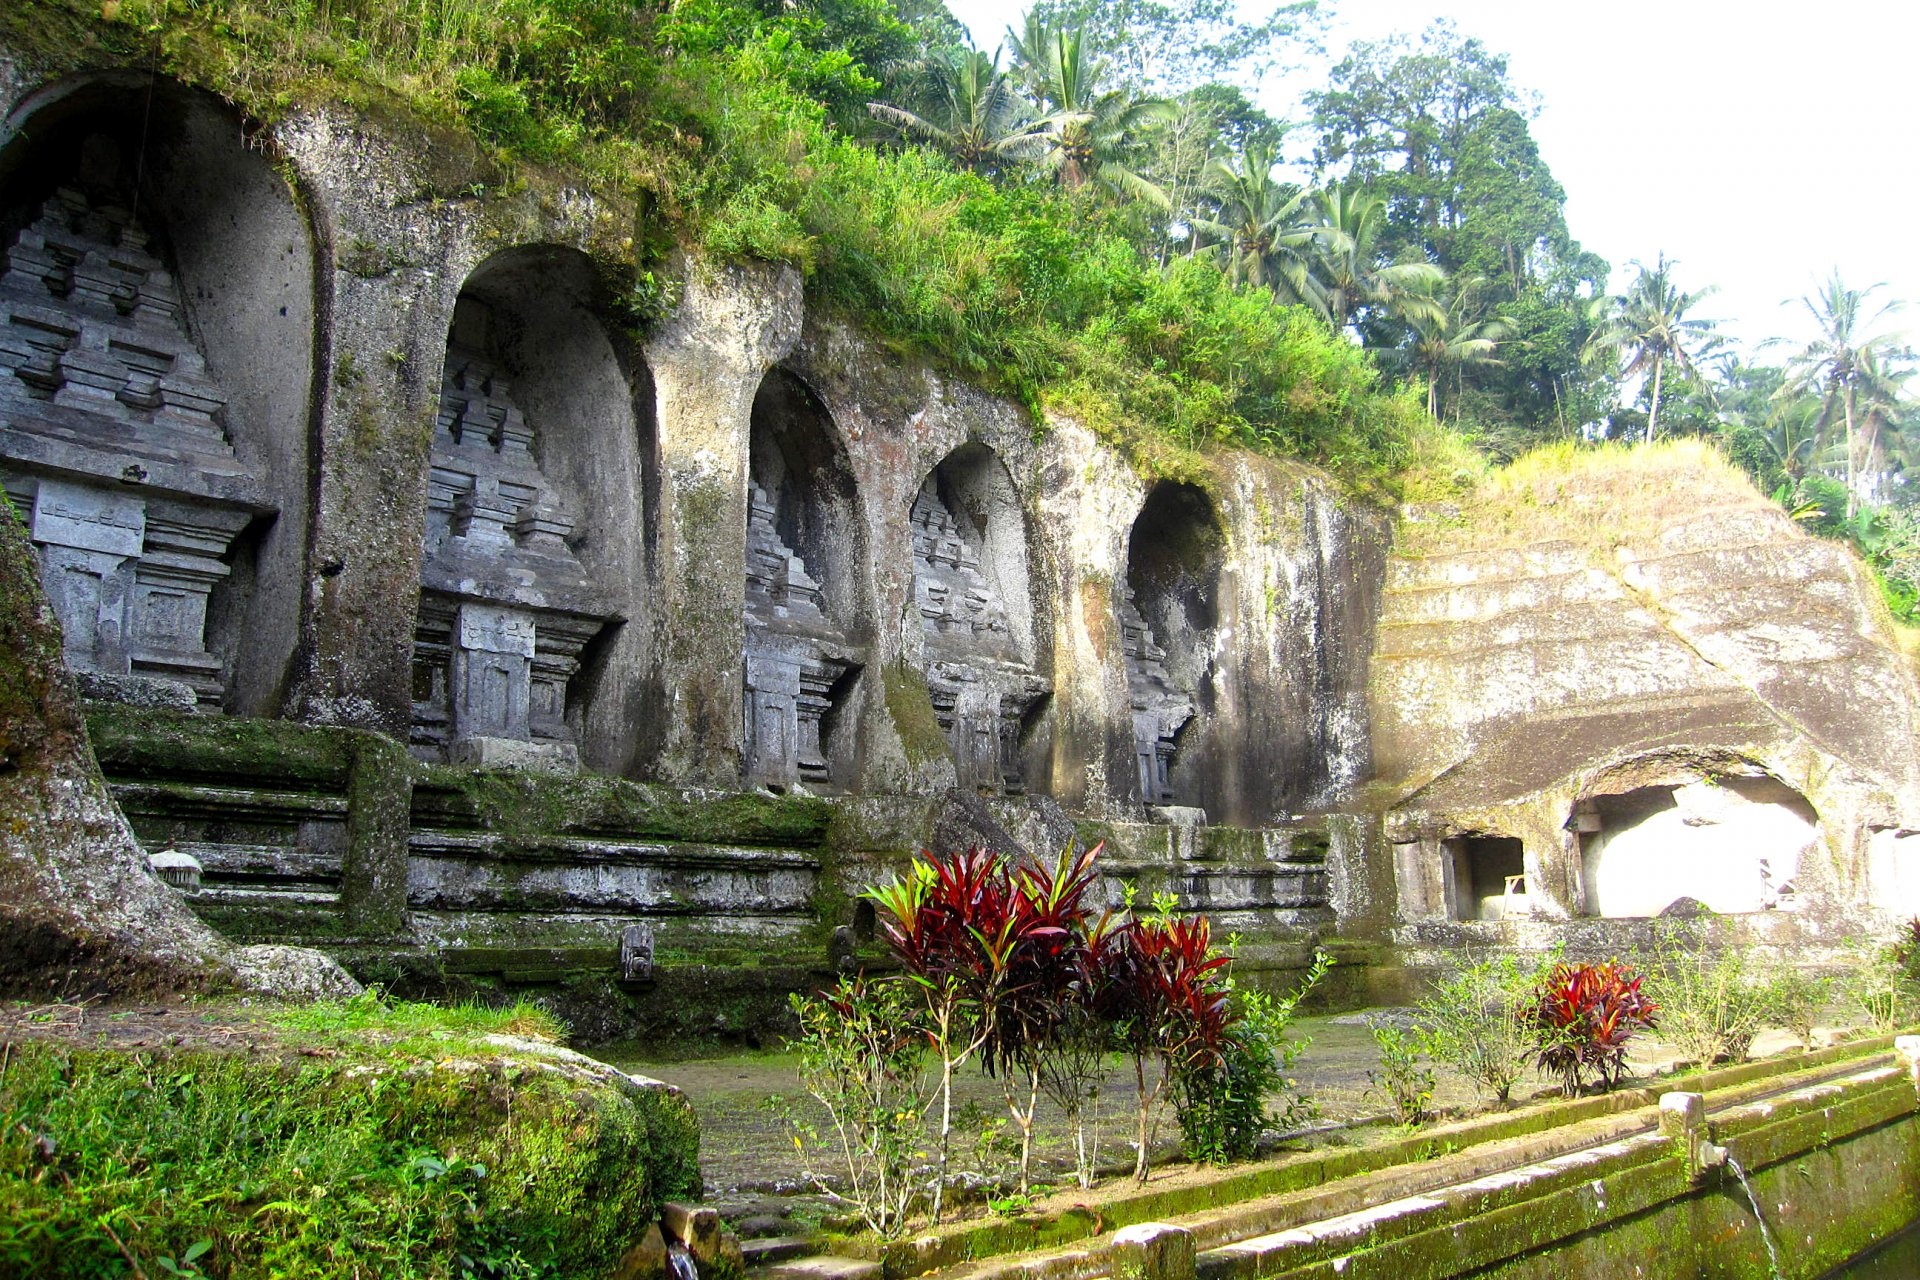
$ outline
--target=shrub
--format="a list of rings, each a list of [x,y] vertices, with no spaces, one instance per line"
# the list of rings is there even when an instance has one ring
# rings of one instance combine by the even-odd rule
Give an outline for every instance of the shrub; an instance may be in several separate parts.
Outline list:
[[[1904,925],[1894,940],[1860,956],[1852,967],[1846,983],[1848,994],[1876,1031],[1884,1034],[1910,1024],[1920,1010],[1920,917]]]
[[[1661,1010],[1663,1038],[1687,1057],[1704,1068],[1723,1058],[1736,1062],[1746,1061],[1754,1037],[1775,1015],[1777,1003],[1769,975],[1756,969],[1749,944],[1736,943],[1710,947],[1696,929],[1676,928],[1663,934],[1648,976],[1650,989]]]
[[[802,1031],[789,1047],[800,1056],[799,1075],[803,1089],[826,1110],[831,1135],[824,1134],[812,1120],[775,1100],[796,1132],[796,1144],[827,1151],[845,1174],[844,1190],[836,1191],[824,1175],[810,1170],[806,1176],[822,1189],[847,1201],[875,1233],[889,1238],[902,1232],[921,1189],[911,1174],[924,1136],[927,1093],[925,1062],[926,1037],[912,992],[898,981],[870,982],[863,976],[842,979],[833,990],[810,998],[795,994],[790,999]]]
[[[1542,1069],[1559,1076],[1565,1096],[1572,1097],[1580,1092],[1589,1073],[1603,1090],[1613,1088],[1623,1076],[1627,1045],[1634,1036],[1655,1026],[1657,1005],[1641,992],[1642,979],[1627,965],[1616,960],[1592,964],[1557,964],[1536,989],[1533,1017],[1537,1046],[1534,1057]]]
[[[1375,1018],[1367,1022],[1379,1056],[1379,1068],[1367,1072],[1373,1088],[1385,1095],[1394,1108],[1398,1123],[1407,1126],[1416,1126],[1428,1120],[1435,1087],[1435,1072],[1420,1060],[1425,1038],[1418,1028],[1402,1028],[1385,1019]]]
[[[1286,1032],[1299,1003],[1318,985],[1333,964],[1331,956],[1318,949],[1304,981],[1294,992],[1282,997],[1229,984],[1235,1017],[1218,1059],[1194,1061],[1175,1073],[1176,1113],[1188,1159],[1221,1164],[1255,1155],[1262,1132],[1274,1122],[1283,1127],[1303,1122],[1314,1114],[1313,1100],[1301,1094],[1287,1071],[1311,1041],[1289,1038]],[[1270,1101],[1277,1096],[1286,1100],[1278,1116],[1270,1111]]]
[[[938,1169],[932,1204],[932,1220],[939,1221],[949,1160],[953,1074],[993,1039],[997,1015],[1019,938],[1020,917],[1010,865],[998,852],[975,849],[943,857],[927,855],[915,859],[906,875],[881,888],[869,889],[865,895],[890,912],[882,927],[890,947],[923,1001],[926,1033],[939,1060],[941,1119],[938,1135]]]
[[[1442,982],[1417,1007],[1416,1019],[1423,1032],[1427,1052],[1489,1094],[1502,1108],[1510,1104],[1512,1088],[1528,1068],[1538,1048],[1535,1026],[1536,990],[1544,976],[1537,968],[1523,968],[1512,956],[1477,961]]]

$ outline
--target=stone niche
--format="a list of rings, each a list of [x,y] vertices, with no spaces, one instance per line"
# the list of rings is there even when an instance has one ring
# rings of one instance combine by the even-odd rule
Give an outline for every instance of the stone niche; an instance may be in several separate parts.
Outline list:
[[[583,505],[545,462],[563,428],[530,411],[519,388],[529,365],[527,338],[538,331],[516,308],[531,273],[522,262],[478,271],[457,302],[445,359],[440,406],[431,445],[429,498],[413,665],[413,750],[423,759],[566,770],[578,767],[581,710],[569,696],[587,650],[622,615],[578,553],[596,534],[582,525]],[[529,381],[552,377],[552,370],[532,370]],[[610,453],[618,454],[619,432],[611,432]],[[566,403],[555,402],[556,418],[565,416]]]
[[[1019,502],[1003,463],[992,451],[978,444],[960,447],[933,470],[914,499],[910,513],[914,562],[914,598],[922,622],[923,670],[937,719],[950,741],[959,786],[989,793],[1025,794],[1023,744],[1028,730],[1043,708],[1051,686],[1034,669],[1024,527]]]
[[[1576,806],[1570,825],[1579,838],[1586,913],[1593,916],[1634,918],[1658,915],[1678,899],[1691,897],[1719,914],[1739,914],[1795,906],[1802,863],[1810,858],[1820,839],[1819,818],[1801,793],[1769,776],[1710,776],[1588,798]]]
[[[754,786],[844,789],[858,772],[858,736],[851,725],[852,691],[866,664],[863,615],[857,592],[865,559],[865,527],[859,516],[851,468],[830,417],[803,383],[778,367],[769,373],[756,394],[752,415],[746,559],[744,697],[745,781]]]
[[[297,537],[305,524],[306,347],[311,337],[309,241],[279,179],[240,144],[240,130],[208,103],[167,84],[153,90],[147,133],[128,128],[123,90],[87,82],[56,93],[0,162],[0,244],[0,480],[28,523],[50,600],[63,625],[69,664],[98,695],[262,713],[276,710],[297,626],[298,545],[277,537],[262,555],[280,513]],[[251,234],[272,235],[274,246],[218,243]],[[291,582],[267,588],[261,579],[276,569]],[[288,385],[276,391],[262,385],[276,374]]]
[[[1180,745],[1212,703],[1218,588],[1223,539],[1212,503],[1200,489],[1183,483],[1161,482],[1151,491],[1130,533],[1127,577],[1119,604],[1120,631],[1127,672],[1140,800],[1148,806],[1193,806],[1198,800],[1181,764]]]

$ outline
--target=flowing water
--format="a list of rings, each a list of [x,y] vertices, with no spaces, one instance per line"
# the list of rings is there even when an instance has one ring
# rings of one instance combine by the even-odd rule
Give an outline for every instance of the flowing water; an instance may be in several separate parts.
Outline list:
[[[1729,1153],[1726,1160],[1727,1167],[1732,1170],[1746,1194],[1761,1232],[1769,1258],[1772,1274],[1776,1280],[1787,1280],[1772,1233],[1766,1221],[1759,1202],[1744,1170]]]
[[[668,1244],[668,1268],[673,1280],[698,1280],[698,1272],[694,1261],[686,1248],[677,1242]]]

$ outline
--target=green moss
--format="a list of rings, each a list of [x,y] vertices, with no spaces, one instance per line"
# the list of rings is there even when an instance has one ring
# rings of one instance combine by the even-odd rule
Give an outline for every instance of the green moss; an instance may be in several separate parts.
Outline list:
[[[161,776],[232,784],[240,780],[269,781],[280,788],[343,791],[356,749],[356,731],[304,726],[284,721],[145,710],[107,703],[88,704],[86,714],[95,752],[106,774],[117,779]]]
[[[426,826],[479,826],[500,835],[509,845],[532,847],[548,836],[572,833],[597,833],[694,843],[805,848],[820,843],[832,818],[832,804],[819,798],[745,793],[698,795],[602,776],[561,777],[508,771],[484,771],[441,766],[426,769],[423,785],[415,791],[415,821]]]
[[[902,664],[895,664],[884,671],[884,685],[886,706],[909,763],[917,767],[946,758],[950,753],[949,743],[938,722],[925,680],[921,673]]]

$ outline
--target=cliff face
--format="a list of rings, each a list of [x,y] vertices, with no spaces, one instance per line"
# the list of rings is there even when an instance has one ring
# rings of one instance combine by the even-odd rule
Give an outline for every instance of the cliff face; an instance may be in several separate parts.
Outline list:
[[[1844,547],[1809,536],[1706,447],[1680,444],[1647,451],[1547,454],[1496,477],[1457,507],[1415,511],[1389,568],[1371,684],[1375,759],[1402,861],[1402,915],[1445,915],[1455,873],[1469,897],[1470,867],[1436,869],[1448,840],[1518,839],[1524,845],[1529,905],[1558,913],[1597,912],[1600,838],[1636,823],[1624,813],[1605,816],[1615,797],[1638,795],[1674,807],[1663,798],[1698,782],[1769,778],[1792,789],[1817,813],[1820,838],[1799,865],[1792,889],[1803,903],[1868,897],[1869,848],[1920,819],[1920,783],[1913,748],[1920,707],[1914,671],[1865,571]],[[1688,812],[1689,830],[1718,821]]]

